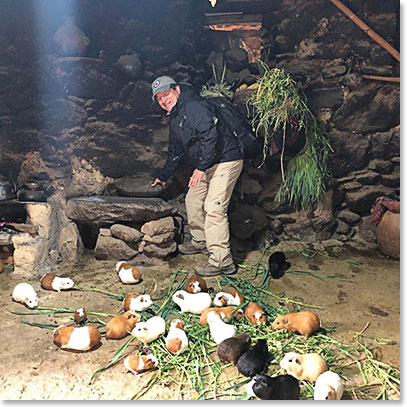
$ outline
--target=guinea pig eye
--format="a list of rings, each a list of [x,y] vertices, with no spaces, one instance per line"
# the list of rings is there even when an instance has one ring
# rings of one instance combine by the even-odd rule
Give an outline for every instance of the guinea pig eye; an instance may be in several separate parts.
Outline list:
[[[293,359],[289,359],[288,362],[291,363],[292,363]]]

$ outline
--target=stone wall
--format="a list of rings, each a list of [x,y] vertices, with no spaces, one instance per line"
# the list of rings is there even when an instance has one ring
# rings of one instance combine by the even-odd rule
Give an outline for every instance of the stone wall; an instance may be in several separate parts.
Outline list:
[[[184,0],[178,1],[151,0],[140,6],[138,2],[84,0],[78,3],[76,25],[90,40],[81,55],[67,55],[53,40],[53,36],[69,14],[68,1],[20,0],[18,8],[13,0],[4,0],[3,22],[0,26],[0,169],[11,169],[15,179],[22,183],[30,179],[46,180],[50,186],[50,195],[57,194],[63,213],[67,198],[83,195],[132,195],[125,181],[135,177],[146,186],[165,161],[168,133],[168,120],[159,107],[152,102],[150,85],[153,78],[164,73],[180,81],[190,81],[199,88],[211,79],[215,48],[228,63],[227,79],[235,90],[243,83],[252,84],[259,72],[259,65],[248,62],[247,53],[241,49],[227,49],[227,41],[217,48],[202,25],[203,12],[214,12],[207,1]],[[310,108],[326,125],[334,153],[331,167],[334,175],[333,185],[318,206],[305,213],[294,212],[286,205],[273,201],[281,178],[273,159],[259,169],[257,163],[247,163],[240,190],[236,190],[231,206],[231,232],[238,238],[275,240],[286,239],[317,240],[335,237],[345,240],[355,236],[367,240],[374,239],[368,210],[378,195],[399,195],[400,142],[399,129],[399,84],[368,80],[362,74],[399,76],[399,64],[327,0],[273,1],[264,3],[263,57],[270,65],[285,69],[296,79],[307,84],[306,94]],[[397,2],[350,0],[345,3],[377,32],[392,44],[399,46],[399,11]],[[162,198],[177,201],[180,213],[190,169],[185,163]],[[57,244],[59,253],[67,259],[74,260],[67,252],[68,239]],[[63,234],[74,227],[61,215]],[[46,17],[48,11],[53,18],[35,19],[39,13]],[[70,245],[80,245],[74,237]],[[123,63],[127,57],[131,67]],[[244,4],[249,13],[251,5]]]

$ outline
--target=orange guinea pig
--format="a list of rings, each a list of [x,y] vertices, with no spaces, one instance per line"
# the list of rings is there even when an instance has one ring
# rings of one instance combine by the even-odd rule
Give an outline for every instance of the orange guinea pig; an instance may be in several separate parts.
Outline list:
[[[142,275],[139,269],[129,264],[124,261],[120,261],[118,262],[117,262],[115,267],[119,277],[120,281],[125,284],[134,284],[139,283],[142,279]]]
[[[267,320],[267,317],[263,308],[258,304],[253,302],[249,302],[247,306],[245,308],[244,314],[249,320],[252,324],[257,325],[265,324]]]
[[[60,326],[54,330],[53,340],[56,345],[60,346],[61,349],[70,350],[81,351],[83,352],[88,351],[96,347],[100,343],[101,339],[101,335],[97,328],[93,326],[76,327],[68,326]]]
[[[241,309],[234,311],[236,307],[234,306],[229,306],[225,307],[217,307],[209,308],[203,311],[201,314],[199,322],[202,326],[207,324],[207,316],[208,312],[213,312],[217,314],[223,319],[227,317],[228,318],[232,317],[233,316],[239,319],[243,317],[243,310]]]
[[[279,315],[272,324],[272,328],[277,330],[284,329],[290,332],[298,332],[306,337],[310,336],[311,334],[321,326],[320,321],[317,315],[309,311],[301,311],[303,312],[292,313],[284,315]]]
[[[208,289],[205,280],[201,277],[197,275],[196,275],[189,277],[185,284],[185,291],[186,291],[193,294],[201,292],[208,292]]]
[[[116,316],[109,321],[106,326],[106,337],[109,339],[121,339],[125,337],[128,333],[128,331],[132,331],[136,324],[140,319],[140,315],[139,315],[133,311],[128,311],[123,314]]]
[[[125,367],[131,372],[136,375],[143,372],[153,369],[158,365],[158,361],[156,357],[152,354],[148,355],[134,355],[134,354],[127,357],[124,362]]]

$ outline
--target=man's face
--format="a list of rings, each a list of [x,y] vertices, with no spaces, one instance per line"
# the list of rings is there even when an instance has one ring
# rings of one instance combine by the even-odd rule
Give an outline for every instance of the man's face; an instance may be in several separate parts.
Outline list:
[[[180,87],[177,85],[175,89],[171,88],[165,91],[158,92],[156,96],[156,99],[161,108],[162,108],[168,112],[171,112],[172,109],[176,103],[180,94]]]

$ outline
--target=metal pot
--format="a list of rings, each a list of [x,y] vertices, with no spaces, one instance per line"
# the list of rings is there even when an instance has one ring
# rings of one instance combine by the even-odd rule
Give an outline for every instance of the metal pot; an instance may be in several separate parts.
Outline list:
[[[9,200],[14,199],[17,197],[16,192],[16,185],[8,180],[4,179],[1,176],[0,181],[0,201],[5,200]]]
[[[21,201],[46,202],[46,196],[44,191],[40,190],[34,190],[24,189],[19,191],[18,196],[18,200]]]

